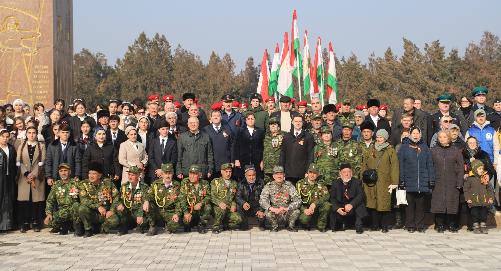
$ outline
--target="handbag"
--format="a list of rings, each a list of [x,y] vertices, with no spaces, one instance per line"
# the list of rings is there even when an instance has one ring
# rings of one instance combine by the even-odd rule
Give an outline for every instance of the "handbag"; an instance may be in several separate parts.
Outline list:
[[[408,203],[406,197],[406,190],[402,189],[397,189],[396,192],[396,197],[397,205],[408,205]]]
[[[362,181],[366,184],[370,186],[374,186],[378,179],[377,168],[379,167],[381,160],[380,158],[377,163],[376,168],[372,169],[368,169],[363,172],[362,175]]]

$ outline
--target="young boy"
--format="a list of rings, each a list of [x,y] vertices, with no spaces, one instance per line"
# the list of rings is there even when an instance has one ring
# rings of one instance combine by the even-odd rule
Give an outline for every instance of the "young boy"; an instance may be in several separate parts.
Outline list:
[[[471,211],[474,233],[478,234],[481,233],[488,234],[487,230],[486,223],[489,206],[493,204],[494,200],[494,192],[492,188],[489,184],[489,177],[484,168],[484,164],[479,160],[474,160],[471,164],[472,170],[474,175],[467,178],[463,187],[465,199]]]

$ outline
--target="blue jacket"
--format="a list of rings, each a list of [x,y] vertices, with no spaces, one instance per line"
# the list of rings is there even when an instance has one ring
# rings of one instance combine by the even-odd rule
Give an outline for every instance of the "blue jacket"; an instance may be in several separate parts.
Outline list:
[[[434,170],[431,152],[428,146],[424,142],[419,142],[418,145],[420,152],[410,146],[410,144],[402,144],[398,153],[400,168],[400,186],[403,186],[407,192],[412,192],[427,193],[431,192],[431,186],[434,186],[435,179]]]
[[[494,160],[494,140],[495,130],[490,124],[487,120],[482,126],[475,121],[471,127],[468,130],[466,134],[466,139],[469,137],[475,137],[477,140],[481,149],[485,151],[489,156],[491,162],[495,161]]]
[[[233,134],[237,133],[239,128],[245,126],[245,120],[241,113],[234,110],[233,109],[230,115],[228,115],[223,109],[221,112],[222,122],[222,124],[226,125],[229,127]]]

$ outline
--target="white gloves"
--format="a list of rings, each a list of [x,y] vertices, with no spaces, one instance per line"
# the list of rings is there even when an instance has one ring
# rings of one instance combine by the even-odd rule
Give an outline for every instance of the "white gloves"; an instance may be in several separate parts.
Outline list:
[[[389,185],[388,188],[389,189],[388,192],[391,193],[393,192],[391,191],[398,188],[398,185]]]

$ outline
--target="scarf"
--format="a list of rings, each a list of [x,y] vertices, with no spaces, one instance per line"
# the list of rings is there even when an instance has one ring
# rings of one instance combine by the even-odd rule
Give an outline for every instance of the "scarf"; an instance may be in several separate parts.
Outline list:
[[[387,142],[385,142],[381,144],[377,143],[375,143],[375,148],[377,151],[381,151],[382,150],[388,146],[389,146],[389,143]]]
[[[460,107],[460,109],[465,117],[469,115],[471,111],[472,107],[473,106],[470,106],[466,107]]]

